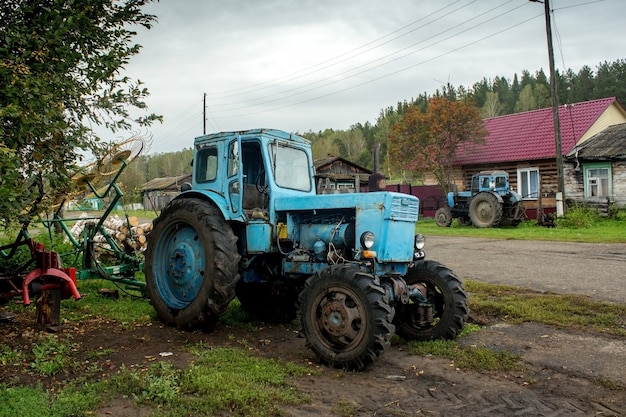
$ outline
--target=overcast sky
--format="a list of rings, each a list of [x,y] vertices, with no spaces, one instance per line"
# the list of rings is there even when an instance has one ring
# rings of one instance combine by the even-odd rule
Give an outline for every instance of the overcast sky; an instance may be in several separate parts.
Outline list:
[[[154,138],[150,153],[171,152],[191,147],[195,137],[203,133],[203,97],[206,92],[206,133],[257,128],[275,128],[293,132],[319,131],[327,128],[346,129],[357,123],[374,122],[382,109],[424,93],[431,94],[447,83],[469,87],[483,78],[506,77],[510,79],[524,70],[535,71],[541,68],[549,75],[544,4],[522,0],[387,0],[161,0],[144,10],[158,16],[158,23],[149,31],[140,30],[135,40],[144,47],[127,67],[127,74],[144,82],[151,94],[147,101],[150,111],[164,115],[164,122],[149,129]],[[623,30],[626,19],[626,3],[622,0],[550,0],[550,6],[554,11],[552,23],[556,69],[577,71],[585,64],[595,70],[600,62],[625,59]]]

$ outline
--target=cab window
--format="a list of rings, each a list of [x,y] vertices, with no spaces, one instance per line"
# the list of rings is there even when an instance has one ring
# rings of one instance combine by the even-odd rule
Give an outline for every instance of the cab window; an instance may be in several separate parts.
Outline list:
[[[218,166],[217,148],[213,146],[202,149],[197,153],[195,165],[196,165],[196,181],[199,183],[203,183],[212,181],[216,179]]]

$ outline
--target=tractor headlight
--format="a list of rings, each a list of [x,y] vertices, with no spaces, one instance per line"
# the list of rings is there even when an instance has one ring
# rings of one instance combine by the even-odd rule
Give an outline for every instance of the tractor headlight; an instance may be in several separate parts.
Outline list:
[[[365,249],[370,249],[374,246],[375,240],[375,236],[372,232],[368,231],[366,231],[360,236],[360,240],[361,246]]]
[[[415,249],[417,250],[421,250],[424,248],[425,244],[425,239],[424,235],[420,234],[416,234],[415,237]]]

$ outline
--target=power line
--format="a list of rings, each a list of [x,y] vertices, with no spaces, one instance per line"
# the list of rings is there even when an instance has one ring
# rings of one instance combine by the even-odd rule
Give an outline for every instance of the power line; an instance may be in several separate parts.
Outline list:
[[[363,68],[351,69],[334,75],[333,80],[319,80],[296,88],[272,95],[266,95],[262,97],[263,101],[242,104],[238,107],[219,111],[220,105],[215,106],[214,113],[221,113],[245,110],[255,106],[277,102],[315,91],[319,89],[340,83],[402,59],[457,37],[527,5],[523,4],[470,27],[457,32],[445,38],[438,40],[411,52],[376,65],[370,65]],[[538,14],[521,22],[453,49],[447,52],[419,62],[361,83],[325,94],[293,103],[288,105],[300,104],[337,94],[399,73],[450,54],[497,35],[543,15]],[[457,27],[443,30],[436,34],[385,56],[374,59],[370,63],[376,62],[418,45],[426,40],[432,39]],[[487,14],[501,6],[497,6],[464,22],[464,24]],[[267,100],[267,98],[291,91],[295,93],[273,99]],[[219,116],[223,118],[238,117],[238,114],[233,116]],[[255,114],[260,112],[251,112],[247,111],[246,114]],[[279,109],[288,106],[284,105],[273,109]],[[345,74],[351,74],[344,77],[336,78]]]
[[[408,24],[385,35],[358,47],[341,54],[308,67],[283,76],[244,87],[211,93],[213,98],[225,98],[230,97],[232,93],[251,89],[247,92],[252,92],[273,87],[277,81],[290,81],[295,80],[346,61],[401,38],[411,33],[443,18],[445,15],[427,23],[426,24],[381,43],[377,44],[380,41],[406,29],[446,9],[461,0],[456,1],[437,10],[419,19]],[[478,0],[473,1],[452,11],[452,13],[464,8]],[[357,54],[351,55],[358,51],[362,51]],[[367,49],[366,48],[372,45],[376,45]],[[346,54],[351,56],[346,59]],[[222,97],[221,94],[227,94]]]

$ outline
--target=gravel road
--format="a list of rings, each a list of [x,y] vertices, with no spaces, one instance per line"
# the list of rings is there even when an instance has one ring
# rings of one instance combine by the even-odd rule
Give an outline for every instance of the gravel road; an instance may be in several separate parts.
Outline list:
[[[427,236],[425,251],[428,259],[439,261],[455,271],[460,278],[480,281],[497,284],[506,284],[546,291],[587,295],[602,300],[626,303],[626,244],[596,244],[546,241],[508,240],[462,237]]]

